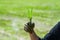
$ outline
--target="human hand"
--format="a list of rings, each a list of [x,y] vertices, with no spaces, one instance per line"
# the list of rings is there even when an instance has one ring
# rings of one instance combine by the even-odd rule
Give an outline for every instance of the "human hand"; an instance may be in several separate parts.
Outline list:
[[[25,24],[24,29],[26,32],[31,33],[34,31],[35,23],[31,23],[29,22]]]

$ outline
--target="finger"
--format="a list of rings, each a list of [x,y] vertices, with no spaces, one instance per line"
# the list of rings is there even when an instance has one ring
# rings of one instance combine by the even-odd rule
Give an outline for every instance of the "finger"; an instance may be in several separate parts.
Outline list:
[[[30,29],[28,27],[24,27],[24,30],[27,32],[29,32]]]
[[[30,30],[34,28],[30,28],[32,27],[26,24],[25,25],[26,29]]]
[[[27,25],[30,26],[31,24],[32,23],[28,22]]]
[[[26,27],[29,27],[29,24],[25,24]]]
[[[24,27],[24,29],[27,33],[28,30],[27,27]]]
[[[31,29],[28,27],[24,27],[24,30],[27,32],[31,32]]]

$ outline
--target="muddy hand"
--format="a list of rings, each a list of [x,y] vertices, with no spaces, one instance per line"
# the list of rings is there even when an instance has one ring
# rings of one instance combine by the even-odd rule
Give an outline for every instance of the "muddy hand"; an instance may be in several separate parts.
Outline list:
[[[26,32],[31,33],[33,32],[35,24],[33,23],[27,22],[29,23],[25,24],[24,29]]]

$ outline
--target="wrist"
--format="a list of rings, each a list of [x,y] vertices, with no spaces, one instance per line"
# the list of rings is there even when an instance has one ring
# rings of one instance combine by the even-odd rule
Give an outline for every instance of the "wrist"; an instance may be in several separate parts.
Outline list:
[[[30,33],[29,31],[29,34],[33,34],[34,32],[34,31],[33,29]]]

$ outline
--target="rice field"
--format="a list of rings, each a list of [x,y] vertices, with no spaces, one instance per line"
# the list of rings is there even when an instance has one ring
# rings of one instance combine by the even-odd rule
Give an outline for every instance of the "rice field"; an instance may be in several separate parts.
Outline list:
[[[30,40],[29,34],[24,31],[24,24],[28,22],[29,20],[29,15],[30,11],[28,10],[32,9],[32,17],[33,19],[32,20],[35,24],[35,29],[34,29],[37,35],[42,38],[46,35],[55,24],[59,21],[60,21],[60,0],[0,0],[0,40]]]

